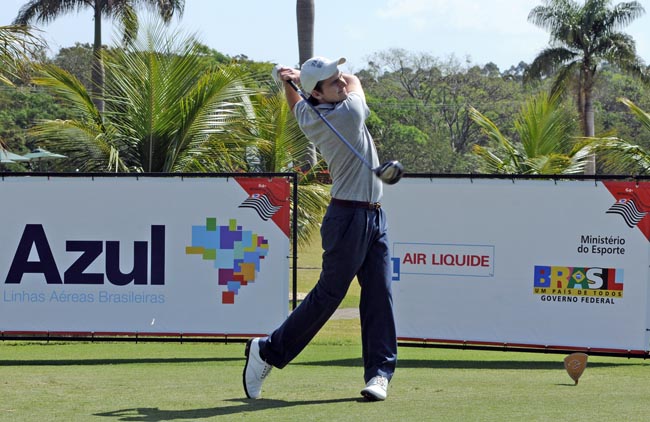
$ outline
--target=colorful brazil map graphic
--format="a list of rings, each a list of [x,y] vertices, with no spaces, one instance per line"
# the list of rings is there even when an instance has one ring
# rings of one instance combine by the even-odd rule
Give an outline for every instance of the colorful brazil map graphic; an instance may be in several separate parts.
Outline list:
[[[260,269],[260,262],[267,255],[269,248],[268,241],[263,237],[238,225],[236,219],[230,219],[227,225],[218,225],[217,218],[206,218],[206,225],[192,226],[192,245],[186,247],[186,254],[192,254],[201,255],[203,260],[211,260],[218,273],[218,285],[227,287],[222,293],[221,303],[226,304],[233,304],[240,288],[254,282]]]

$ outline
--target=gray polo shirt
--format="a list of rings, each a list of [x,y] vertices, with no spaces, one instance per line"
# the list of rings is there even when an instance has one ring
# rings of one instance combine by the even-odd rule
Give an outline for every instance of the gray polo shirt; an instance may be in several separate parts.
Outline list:
[[[303,99],[294,106],[294,113],[301,129],[308,139],[318,148],[328,165],[333,182],[331,192],[331,196],[338,199],[368,202],[380,202],[382,195],[382,183],[348,148],[314,112]],[[371,112],[361,95],[352,91],[346,100],[333,104],[321,104],[316,107],[339,133],[374,167],[380,166],[374,142],[364,122]]]

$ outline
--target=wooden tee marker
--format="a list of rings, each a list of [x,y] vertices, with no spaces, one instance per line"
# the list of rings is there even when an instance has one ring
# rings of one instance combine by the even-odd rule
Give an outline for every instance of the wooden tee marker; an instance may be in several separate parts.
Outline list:
[[[583,373],[587,365],[588,355],[584,353],[574,353],[564,358],[564,366],[566,370],[570,377],[574,380],[576,386],[580,377]]]

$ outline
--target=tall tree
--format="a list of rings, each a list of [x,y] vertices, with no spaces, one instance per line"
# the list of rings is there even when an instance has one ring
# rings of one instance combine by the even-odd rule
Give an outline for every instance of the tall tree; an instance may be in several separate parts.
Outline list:
[[[642,65],[642,61],[636,53],[635,43],[632,37],[619,30],[643,14],[645,10],[638,1],[623,2],[612,7],[611,0],[586,0],[583,5],[573,0],[546,0],[544,5],[536,6],[527,17],[530,22],[549,31],[551,45],[540,53],[534,60],[527,72],[526,79],[555,75],[554,90],[570,81],[574,82],[576,87],[576,97],[584,136],[593,137],[595,133],[593,101],[593,92],[596,75],[600,65],[606,61],[649,82],[650,78]],[[586,174],[595,174],[595,155],[584,169]]]
[[[184,0],[32,0],[21,7],[14,23],[23,25],[33,21],[46,24],[54,20],[61,15],[89,7],[93,10],[94,28],[92,78],[92,98],[101,114],[104,109],[103,93],[104,85],[104,70],[101,53],[102,45],[102,18],[107,17],[118,20],[123,28],[125,41],[131,41],[137,33],[138,25],[136,10],[137,6],[144,6],[157,12],[165,22],[169,22],[175,13],[181,15],[184,9]]]
[[[78,79],[89,89],[92,87],[91,77],[91,73],[93,54],[92,44],[88,43],[82,43],[76,42],[74,46],[61,48],[52,60],[52,63],[74,75]]]

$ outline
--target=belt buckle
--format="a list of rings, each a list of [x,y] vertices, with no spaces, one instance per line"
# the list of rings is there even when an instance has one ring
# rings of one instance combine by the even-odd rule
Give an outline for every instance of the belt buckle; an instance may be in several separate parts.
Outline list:
[[[370,209],[374,209],[375,210],[380,209],[381,205],[381,203],[379,202],[373,202],[375,203],[370,203],[369,206]]]

